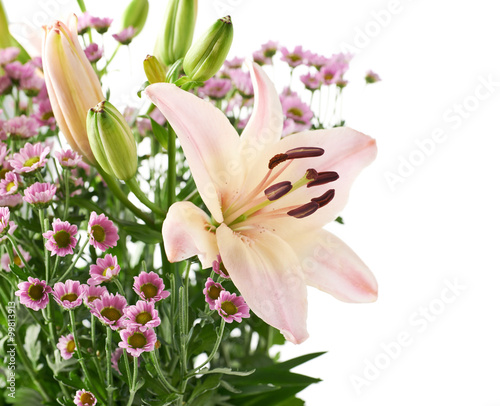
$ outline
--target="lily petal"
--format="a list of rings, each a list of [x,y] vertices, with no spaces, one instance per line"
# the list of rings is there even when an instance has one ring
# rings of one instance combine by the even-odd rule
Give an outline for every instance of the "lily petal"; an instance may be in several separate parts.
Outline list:
[[[182,261],[197,254],[204,269],[211,267],[218,254],[217,241],[214,233],[209,231],[210,223],[210,219],[205,212],[190,202],[176,202],[170,207],[163,225],[162,231],[164,244],[167,257],[170,262],[175,262]]]
[[[308,336],[306,327],[307,307],[307,291],[304,279],[298,263],[297,257],[289,245],[285,241],[268,230],[257,228],[236,233],[222,223],[218,228],[216,234],[222,260],[232,280],[253,312],[267,323],[280,330],[286,339],[296,344],[303,342]]]
[[[303,271],[308,285],[312,286],[332,295],[343,302],[367,303],[377,300],[378,288],[377,282],[372,273],[360,258],[340,239],[326,230],[318,230],[302,236],[302,238],[289,241],[300,257]]]
[[[241,152],[242,158],[246,160],[247,164],[255,160],[265,148],[279,141],[281,137],[283,126],[283,116],[281,104],[278,95],[274,86],[267,75],[259,65],[253,63],[249,65],[255,96],[255,101],[253,111],[248,123],[241,135]]]
[[[171,84],[163,83],[157,83],[147,87],[145,93],[164,115],[178,136],[199,192],[204,202],[216,221],[222,222],[223,218],[221,209],[227,201],[231,201],[233,196],[238,193],[237,189],[245,175],[238,154],[240,138],[225,115],[218,109],[208,102]]]

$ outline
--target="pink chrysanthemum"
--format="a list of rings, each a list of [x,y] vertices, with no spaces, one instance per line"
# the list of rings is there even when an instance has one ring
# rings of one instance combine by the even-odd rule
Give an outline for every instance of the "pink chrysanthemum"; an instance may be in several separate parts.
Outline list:
[[[30,138],[36,136],[38,133],[38,122],[33,118],[23,115],[11,118],[4,123],[4,130],[9,136],[24,139]]]
[[[19,175],[13,171],[5,173],[5,178],[0,180],[0,195],[12,195],[18,193],[19,186],[21,182],[21,179]]]
[[[271,41],[271,40],[261,46],[261,50],[263,53],[265,57],[272,58],[276,53],[280,44],[276,41]]]
[[[313,91],[318,89],[321,87],[322,81],[321,76],[317,73],[313,74],[309,73],[308,74],[302,75],[301,74],[300,79],[307,89]]]
[[[226,60],[224,63],[224,67],[228,69],[239,69],[241,68],[244,61],[244,58],[234,57],[234,58],[230,60]]]
[[[73,334],[68,334],[70,335],[60,337],[56,346],[59,350],[63,359],[67,360],[70,359],[75,351],[76,347],[74,338]]]
[[[144,331],[142,331],[137,328],[127,328],[120,331],[120,336],[122,340],[118,343],[119,347],[124,349],[131,355],[135,357],[139,357],[142,352],[146,352],[153,351],[157,340],[157,337],[153,329],[147,329]]]
[[[102,58],[103,54],[103,49],[99,48],[98,44],[94,43],[90,43],[85,49],[84,52],[87,58],[90,62],[96,62]]]
[[[54,286],[52,294],[55,301],[65,309],[72,309],[81,305],[83,300],[83,296],[85,292],[85,287],[77,281],[69,280],[64,283],[58,281]]]
[[[83,389],[78,391],[77,391],[75,396],[74,398],[74,402],[76,406],[92,406],[96,405],[97,401],[96,397],[90,392],[88,392]]]
[[[316,68],[318,71],[329,62],[329,59],[325,56],[314,53],[310,53],[308,58],[307,63],[308,66]]]
[[[22,78],[20,81],[20,87],[28,97],[36,97],[40,92],[45,85],[45,82],[42,75],[34,74],[30,77],[26,78]]]
[[[252,98],[254,95],[254,91],[249,71],[248,73],[241,70],[231,70],[230,73],[231,79],[234,85],[240,94],[245,98]]]
[[[324,84],[329,85],[336,83],[342,76],[346,69],[344,65],[334,64],[329,63],[321,68],[319,72],[321,79]]]
[[[10,78],[6,75],[2,75],[1,77],[0,75],[0,95],[6,95],[11,93],[13,86],[13,84]]]
[[[369,84],[375,83],[381,81],[381,79],[379,75],[372,70],[370,70],[366,73],[365,77],[365,81],[368,85]]]
[[[0,236],[4,237],[7,233],[8,232],[11,236],[17,227],[17,225],[12,221],[10,221],[10,211],[8,207],[0,207]],[[1,238],[0,241],[2,241]]]
[[[123,349],[122,348],[118,348],[112,353],[111,358],[111,365],[113,369],[115,369],[121,376],[121,372],[119,368],[119,361],[123,353]]]
[[[51,104],[49,99],[45,99],[40,101],[38,105],[38,109],[33,116],[37,121],[40,126],[49,126],[53,130],[55,130],[55,124],[56,124]]]
[[[117,257],[110,254],[106,254],[104,259],[100,258],[97,259],[97,263],[90,266],[90,277],[87,282],[91,286],[99,285],[104,282],[108,282],[118,275],[121,269],[117,261]]]
[[[19,252],[26,263],[31,259],[31,255],[20,246],[18,244],[17,248],[17,252],[16,250],[14,250],[14,255],[13,260],[14,264],[21,268],[24,268],[25,266],[24,262],[22,260],[17,254],[18,251]],[[7,272],[10,272],[10,258],[8,253],[7,253],[3,255],[2,256],[0,260],[2,268]]]
[[[120,32],[111,36],[118,42],[124,45],[129,45],[132,40],[136,32],[136,30],[133,26],[129,26]]]
[[[153,328],[159,326],[161,322],[159,317],[158,312],[154,307],[154,302],[138,301],[135,305],[129,306],[124,310],[124,315],[127,320],[123,322],[126,328],[138,328],[142,333],[149,328]]]
[[[88,232],[90,240],[90,244],[102,251],[106,251],[108,248],[116,246],[119,238],[117,233],[118,229],[104,214],[97,215],[97,212],[92,212],[89,220],[88,227]]]
[[[311,126],[311,120],[314,116],[313,112],[307,104],[303,102],[297,94],[293,94],[289,95],[284,95],[280,96],[283,111],[285,118],[289,118],[294,120],[295,125],[294,131],[303,131],[309,129]]]
[[[16,47],[7,47],[9,48],[0,49],[0,65],[3,66],[9,63],[14,61],[18,56],[20,52],[20,49]]]
[[[281,60],[285,61],[292,69],[302,64],[306,63],[308,58],[311,53],[308,51],[303,50],[302,46],[296,46],[293,51],[288,51],[288,49],[284,47],[280,48],[282,55]]]
[[[143,271],[138,276],[134,277],[134,283],[133,288],[136,293],[144,300],[149,301],[159,301],[169,296],[170,292],[164,290],[165,286],[163,280],[159,276],[159,275],[152,271],[148,273]]]
[[[46,158],[50,151],[50,147],[44,147],[41,143],[37,143],[33,145],[30,143],[26,143],[24,147],[20,149],[19,153],[15,153],[9,161],[15,171],[22,174],[29,173],[33,172],[40,169],[44,167],[47,161]]]
[[[86,11],[78,17],[77,30],[79,35],[81,35],[88,31],[91,25],[91,21],[94,17],[89,14],[90,13]]]
[[[106,18],[92,17],[90,19],[90,24],[98,33],[103,34],[107,32],[113,20],[112,18],[104,17]]]
[[[18,83],[21,79],[25,79],[30,77],[35,73],[35,69],[32,65],[27,63],[23,65],[23,64],[18,61],[16,61],[5,65],[4,69],[6,73],[10,78],[13,82]]]
[[[99,318],[100,321],[115,330],[123,327],[124,314],[124,310],[127,305],[126,298],[119,294],[114,295],[105,292],[100,298],[93,301],[90,310],[93,315]]]
[[[85,306],[89,307],[93,306],[93,301],[97,300],[95,299],[100,299],[105,293],[109,294],[109,293],[106,287],[102,286],[95,286],[81,285],[83,286],[85,290],[83,296],[83,301],[85,305]]]
[[[263,51],[262,50],[258,50],[254,52],[253,51],[252,57],[254,62],[255,62],[261,66],[266,65],[271,65],[272,63],[272,58],[270,57],[266,57]]]
[[[72,225],[68,222],[57,219],[51,224],[53,229],[43,233],[43,237],[49,240],[44,246],[51,252],[51,256],[56,255],[60,257],[63,257],[69,254],[73,254],[73,250],[77,244],[77,240],[74,236],[78,233],[78,228],[76,225]]]
[[[221,292],[225,290],[220,283],[216,283],[213,279],[209,277],[206,282],[205,287],[203,291],[205,298],[206,301],[209,305],[210,310],[214,310],[216,301],[219,297]]]
[[[221,256],[217,254],[217,259],[213,261],[213,262],[212,266],[215,273],[226,279],[230,279],[229,273],[225,267],[222,262]]]
[[[215,308],[219,314],[226,322],[231,323],[234,319],[234,321],[241,322],[243,318],[250,318],[249,308],[242,296],[238,296],[234,293],[232,294],[226,291],[222,291],[219,296],[215,303]]]
[[[231,80],[222,78],[217,78],[213,77],[213,78],[208,79],[205,83],[203,87],[198,88],[198,94],[201,96],[209,97],[213,99],[220,99],[224,98],[231,88]]]
[[[49,301],[49,295],[52,291],[52,289],[45,281],[41,281],[36,278],[28,277],[28,281],[19,283],[18,286],[19,290],[14,294],[20,298],[20,303],[33,310],[37,311],[46,307]]]
[[[76,168],[79,162],[82,160],[82,156],[80,155],[76,152],[70,149],[66,149],[68,150],[54,152],[54,155],[58,161],[59,163],[63,168],[72,169]]]
[[[52,201],[57,191],[57,189],[55,185],[48,183],[43,183],[37,182],[25,189],[24,194],[24,201],[37,207],[38,208],[42,208],[48,206]]]

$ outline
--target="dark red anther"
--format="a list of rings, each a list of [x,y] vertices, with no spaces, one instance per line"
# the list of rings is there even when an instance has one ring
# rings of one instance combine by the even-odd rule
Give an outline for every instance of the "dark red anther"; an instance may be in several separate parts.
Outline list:
[[[303,218],[308,216],[312,214],[317,210],[318,210],[320,206],[317,202],[312,201],[299,207],[295,209],[288,211],[287,214],[293,217],[298,218]]]
[[[324,154],[324,149],[317,147],[298,147],[285,152],[288,157],[288,159],[297,159],[302,158],[315,157],[320,156]]]
[[[306,178],[312,180],[313,180],[317,179],[318,175],[318,173],[315,169],[311,168],[306,171]]]
[[[318,203],[320,208],[323,207],[333,200],[333,199],[335,195],[335,191],[334,189],[330,189],[322,195],[318,197],[310,199],[313,203],[314,202]]]
[[[289,192],[292,188],[292,186],[291,182],[287,181],[283,181],[275,184],[267,188],[264,192],[269,201],[273,201],[278,199],[280,198]]]
[[[329,183],[337,180],[339,177],[338,173],[333,171],[329,171],[331,172],[322,172],[318,173],[318,177],[314,180],[308,183],[307,186],[308,188],[313,186],[317,186]]]
[[[287,154],[286,154],[280,153],[282,154],[278,154],[271,158],[268,165],[268,168],[271,170],[281,163],[287,161],[285,160],[289,159]]]

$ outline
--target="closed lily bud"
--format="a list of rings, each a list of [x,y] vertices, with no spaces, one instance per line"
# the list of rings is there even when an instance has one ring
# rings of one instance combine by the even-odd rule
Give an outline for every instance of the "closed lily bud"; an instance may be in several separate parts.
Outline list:
[[[154,54],[161,62],[168,66],[185,56],[192,43],[197,14],[198,0],[170,0],[168,3],[164,21],[163,28],[160,32],[155,45]]]
[[[122,29],[132,26],[135,30],[134,36],[137,36],[143,28],[145,24],[148,14],[149,8],[149,4],[148,0],[132,0],[129,4],[125,10],[123,14],[122,25]]]
[[[12,44],[9,30],[8,26],[8,22],[3,5],[1,0],[0,1],[0,49],[6,48],[12,46]]]
[[[67,25],[59,21],[55,22],[52,26],[46,26],[42,54],[43,66],[48,94],[55,118],[66,139],[73,149],[86,158],[89,163],[96,163],[87,137],[86,120],[88,109],[105,99],[99,80],[78,41],[77,26],[77,17],[73,14],[69,19]]]
[[[148,55],[144,61],[144,70],[148,80],[150,84],[161,82],[165,82],[166,75],[166,71],[164,67],[163,67],[155,56]]]
[[[119,179],[126,181],[132,178],[137,173],[137,150],[135,141],[131,130],[122,114],[108,101],[102,101],[88,110],[87,121],[87,125],[88,137],[92,151],[98,164],[110,175],[114,176]]]
[[[207,32],[192,45],[184,59],[183,67],[186,74],[192,81],[204,82],[213,76],[222,66],[226,58],[232,43],[233,33],[233,27],[230,16],[227,16],[218,20],[209,28]]]

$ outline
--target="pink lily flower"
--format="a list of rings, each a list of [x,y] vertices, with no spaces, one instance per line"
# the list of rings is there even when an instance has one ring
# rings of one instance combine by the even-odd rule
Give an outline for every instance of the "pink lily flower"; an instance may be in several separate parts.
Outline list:
[[[306,325],[307,309],[307,285],[313,286],[347,302],[371,302],[377,299],[377,282],[369,269],[349,247],[322,227],[335,219],[347,202],[350,186],[361,170],[377,156],[375,140],[350,128],[300,132],[281,139],[283,116],[278,95],[269,78],[256,63],[250,68],[255,92],[255,105],[253,114],[240,137],[222,112],[209,103],[171,84],[161,83],[153,84],[146,89],[146,94],[165,116],[176,131],[200,194],[212,217],[190,202],[177,202],[171,206],[163,225],[164,244],[169,261],[176,262],[197,255],[204,268],[208,268],[219,255],[230,277],[253,312],[267,323],[280,330],[286,339],[294,343],[302,343],[308,336]]]

